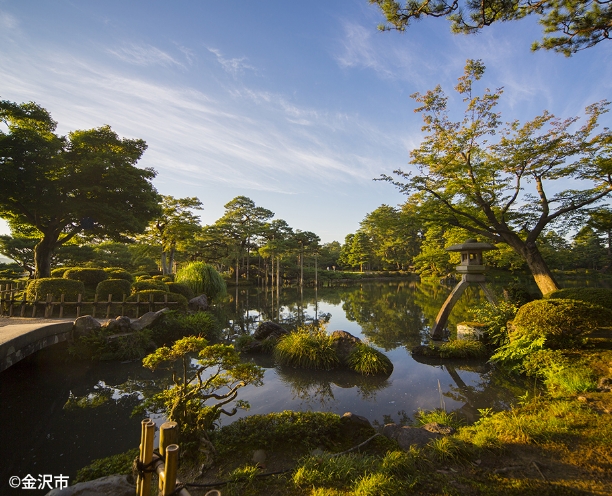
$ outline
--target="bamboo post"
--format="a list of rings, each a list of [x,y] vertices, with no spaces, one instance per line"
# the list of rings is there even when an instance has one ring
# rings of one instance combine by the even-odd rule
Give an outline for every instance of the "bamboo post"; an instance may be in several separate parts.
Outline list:
[[[162,496],[168,496],[172,494],[176,487],[176,479],[178,470],[179,450],[179,446],[176,444],[172,444],[166,447],[165,454],[164,481],[162,493]]]
[[[20,317],[24,317],[25,316],[26,300],[26,295],[25,290],[22,297],[22,300],[20,306]]]
[[[106,319],[110,319],[111,308],[112,302],[112,294],[110,294],[108,295],[107,308],[106,315]]]
[[[63,318],[64,306],[65,299],[65,295],[63,292],[60,297],[60,303],[59,314],[59,318]]]
[[[33,302],[32,314],[31,315],[33,319],[36,315],[36,310],[37,300],[38,294],[35,294]]]
[[[51,294],[47,294],[46,296],[45,309],[44,318],[50,318],[52,315],[52,308],[51,304],[53,296]]]
[[[14,300],[14,292],[12,289],[10,293],[9,310],[8,308],[9,312],[8,314],[10,318],[11,317],[13,316],[13,306],[15,301]]]
[[[95,318],[96,308],[98,299],[98,295],[96,294],[95,293],[92,305],[92,317]]]
[[[76,317],[78,318],[80,317],[81,309],[82,294],[78,294],[77,296],[76,313]]]
[[[178,444],[178,435],[179,437],[178,424],[175,422],[164,422],[160,427],[159,449],[159,453],[163,455],[166,451],[167,447]],[[164,488],[164,485],[167,478],[163,477],[159,477],[159,488],[161,492]]]
[[[153,445],[155,429],[155,424],[151,419],[146,419],[141,422],[141,434],[140,455],[139,460],[145,466],[151,463],[153,456]],[[137,496],[149,496],[151,491],[151,480],[152,472],[146,471],[143,476],[139,475],[137,483]],[[145,470],[150,470],[149,468]]]

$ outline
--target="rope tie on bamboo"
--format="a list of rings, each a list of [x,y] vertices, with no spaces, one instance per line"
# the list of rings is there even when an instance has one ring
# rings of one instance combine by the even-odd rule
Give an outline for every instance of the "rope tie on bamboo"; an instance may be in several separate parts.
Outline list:
[[[132,468],[133,474],[137,474],[143,478],[145,473],[156,473],[155,466],[159,459],[160,458],[164,459],[162,457],[156,458],[154,457],[150,463],[145,464],[139,460],[139,458],[134,459]]]

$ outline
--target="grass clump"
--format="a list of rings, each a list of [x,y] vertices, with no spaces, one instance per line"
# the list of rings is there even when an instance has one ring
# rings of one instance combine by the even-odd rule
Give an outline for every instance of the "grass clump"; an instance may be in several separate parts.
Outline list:
[[[347,361],[350,369],[364,375],[390,375],[393,370],[393,364],[386,355],[372,347],[363,343],[358,343],[348,356]]]
[[[200,262],[192,262],[179,269],[176,274],[174,282],[187,284],[191,289],[195,295],[205,294],[209,299],[213,300],[226,295],[226,284],[222,277],[213,266]]]
[[[77,483],[94,480],[103,477],[111,475],[128,475],[132,474],[132,468],[134,460],[139,454],[139,448],[134,448],[124,453],[94,460],[92,463],[79,470],[73,483]]]
[[[457,429],[463,425],[462,420],[453,412],[447,412],[443,409],[438,408],[433,410],[418,410],[416,417],[416,425],[420,426],[432,423],[437,423]]]
[[[328,335],[323,325],[301,326],[295,331],[282,337],[277,344],[274,351],[274,356],[277,363],[282,366],[300,368],[330,370],[336,368],[340,362],[337,356],[332,336]]]
[[[430,357],[450,359],[482,359],[488,357],[490,354],[485,345],[481,341],[461,340],[454,340],[438,345],[432,343],[415,347],[412,351],[413,354]]]

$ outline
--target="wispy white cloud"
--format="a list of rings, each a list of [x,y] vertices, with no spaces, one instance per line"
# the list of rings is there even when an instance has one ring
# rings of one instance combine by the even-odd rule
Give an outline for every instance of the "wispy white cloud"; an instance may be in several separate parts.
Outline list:
[[[0,11],[0,29],[7,30],[11,30],[17,28],[19,23],[15,17],[6,12]]]
[[[133,43],[115,48],[108,48],[106,51],[122,61],[140,66],[150,66],[155,65],[172,66],[172,65],[184,67],[184,65],[166,52],[154,46],[142,43]]]
[[[246,57],[236,58],[226,58],[222,55],[221,51],[215,48],[210,48],[209,46],[208,50],[215,55],[217,60],[224,70],[229,73],[235,77],[241,74],[246,70],[255,70],[255,67],[252,66],[245,62],[248,59]]]

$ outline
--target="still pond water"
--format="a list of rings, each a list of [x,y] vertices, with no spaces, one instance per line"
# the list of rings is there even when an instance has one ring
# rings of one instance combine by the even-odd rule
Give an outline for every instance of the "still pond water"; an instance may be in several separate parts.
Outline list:
[[[264,386],[243,388],[239,397],[250,402],[252,409],[237,416],[288,410],[320,410],[341,414],[350,411],[381,424],[413,417],[417,410],[443,407],[474,421],[481,408],[505,409],[526,387],[510,380],[484,363],[413,359],[410,348],[427,340],[427,330],[452,287],[406,280],[362,284],[339,288],[304,289],[286,288],[278,295],[254,288],[231,290],[230,301],[215,310],[220,321],[226,324],[225,337],[229,339],[239,334],[252,332],[260,321],[275,318],[286,321],[329,318],[328,330],[345,330],[365,340],[387,354],[395,367],[389,378],[369,378],[346,372],[311,372],[279,369],[263,356],[256,359],[265,369]],[[139,362],[121,363],[67,362],[64,346],[57,345],[32,356],[0,374],[0,423],[3,440],[0,446],[0,494],[13,493],[6,484],[11,476],[67,475],[73,480],[77,470],[95,459],[119,453],[138,446],[141,417],[132,417],[131,413],[146,391],[167,380],[163,373],[153,373],[143,368]],[[478,303],[482,295],[474,288],[463,296],[451,316],[449,329],[469,317],[468,309]],[[84,399],[88,407],[71,407],[75,399]]]

